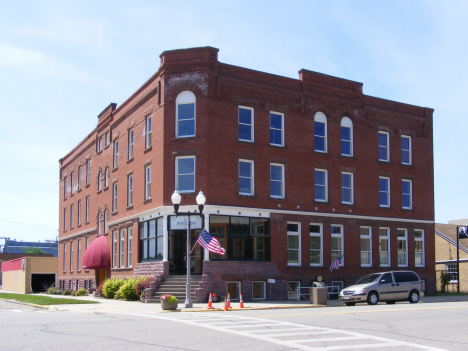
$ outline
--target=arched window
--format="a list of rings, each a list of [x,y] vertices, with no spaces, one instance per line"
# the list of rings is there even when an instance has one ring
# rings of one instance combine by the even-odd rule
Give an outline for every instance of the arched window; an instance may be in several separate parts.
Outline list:
[[[179,94],[176,99],[176,137],[190,137],[195,136],[196,108],[196,97],[192,92],[188,91],[184,91]]]
[[[320,152],[327,153],[327,119],[325,115],[321,112],[317,112],[314,117],[314,139],[315,151]]]
[[[341,155],[346,156],[352,157],[353,155],[353,125],[351,120],[347,117],[343,117],[341,121]]]
[[[101,234],[101,214],[102,213],[98,212],[97,217],[97,235],[100,236]]]
[[[100,170],[98,173],[98,191],[101,191],[102,189],[102,173]]]
[[[105,172],[104,184],[104,188],[107,188],[108,187],[109,171],[109,167],[106,167]]]
[[[108,231],[107,215],[107,210],[105,210],[104,213],[104,233],[107,233]]]

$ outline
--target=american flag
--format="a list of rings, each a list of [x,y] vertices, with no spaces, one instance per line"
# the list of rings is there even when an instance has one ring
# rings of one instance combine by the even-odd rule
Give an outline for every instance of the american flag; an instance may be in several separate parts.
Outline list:
[[[332,273],[332,270],[335,269],[339,269],[339,267],[341,260],[344,256],[344,253],[342,256],[336,259],[330,267],[329,272]]]
[[[220,255],[224,255],[225,254],[225,250],[220,244],[218,240],[211,235],[204,229],[203,229],[198,238],[197,241],[201,246],[209,251]]]

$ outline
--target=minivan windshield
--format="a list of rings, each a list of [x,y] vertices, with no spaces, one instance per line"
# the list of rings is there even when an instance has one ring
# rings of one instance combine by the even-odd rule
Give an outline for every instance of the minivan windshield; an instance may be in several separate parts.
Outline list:
[[[381,274],[370,274],[359,279],[354,285],[368,284],[371,283],[378,281],[379,277],[380,279]]]

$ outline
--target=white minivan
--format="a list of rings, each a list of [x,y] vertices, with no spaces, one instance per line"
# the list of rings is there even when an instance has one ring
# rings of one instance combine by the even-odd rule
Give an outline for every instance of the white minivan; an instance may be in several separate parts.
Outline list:
[[[340,291],[339,300],[349,306],[353,306],[357,303],[362,302],[366,302],[370,305],[374,305],[381,301],[385,301],[388,305],[399,301],[408,301],[411,303],[417,303],[420,297],[424,297],[423,282],[415,272],[409,271],[390,271],[392,272],[373,273],[361,278],[353,285]]]

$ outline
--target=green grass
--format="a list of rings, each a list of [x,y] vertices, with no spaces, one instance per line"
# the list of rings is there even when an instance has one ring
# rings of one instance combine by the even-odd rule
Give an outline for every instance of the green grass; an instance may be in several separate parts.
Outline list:
[[[49,305],[72,304],[95,304],[100,302],[84,300],[75,299],[67,298],[55,298],[46,296],[30,295],[17,294],[5,293],[0,293],[0,298],[3,299],[15,300],[20,302],[29,303],[40,305]]]

